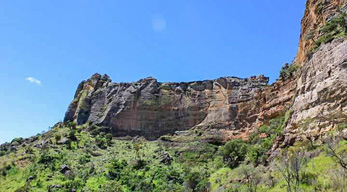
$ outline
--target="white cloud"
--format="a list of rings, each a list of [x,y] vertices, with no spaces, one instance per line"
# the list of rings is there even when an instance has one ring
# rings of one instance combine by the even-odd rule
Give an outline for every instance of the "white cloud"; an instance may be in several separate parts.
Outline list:
[[[166,21],[161,15],[157,15],[153,17],[152,18],[152,27],[155,32],[163,32],[161,31],[165,30],[166,26]]]
[[[32,83],[36,84],[41,85],[41,81],[33,77],[27,77],[26,80]]]

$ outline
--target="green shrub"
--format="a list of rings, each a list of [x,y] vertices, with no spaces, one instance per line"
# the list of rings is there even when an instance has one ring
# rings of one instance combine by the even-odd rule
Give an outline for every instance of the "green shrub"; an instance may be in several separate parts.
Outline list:
[[[305,38],[306,42],[307,40],[311,40],[314,36],[316,31],[315,30],[311,30],[310,32],[306,34]]]
[[[315,12],[315,13],[319,15],[320,14],[321,14],[323,10],[325,5],[324,1],[322,2],[316,7]]]
[[[234,168],[238,166],[245,158],[247,150],[247,144],[240,139],[235,139],[230,141],[229,141],[222,147],[220,149],[221,154],[225,163],[232,168]]]
[[[265,164],[266,160],[266,156],[265,154],[267,151],[268,150],[263,148],[259,145],[255,145],[253,146],[249,146],[248,150],[247,151],[247,160],[251,162],[254,166],[257,166],[259,164]]]
[[[303,184],[312,185],[314,181],[315,183],[316,179],[317,181],[318,175],[313,173],[307,172],[303,172],[301,175],[301,181]]]
[[[266,125],[261,126],[258,130],[259,132],[260,133],[269,133],[269,129],[270,130],[268,126]]]
[[[21,143],[23,140],[23,138],[21,137],[17,138],[15,138],[10,142],[12,143],[16,142],[20,144],[21,144]]]
[[[30,191],[30,188],[28,184],[25,184],[25,185],[15,190],[14,192],[23,192]]]
[[[67,191],[72,191],[73,189],[75,190],[83,186],[83,182],[81,180],[77,179],[72,179],[74,180],[69,180],[65,182],[63,186],[66,190]]]
[[[53,154],[51,154],[48,150],[45,150],[41,151],[41,152],[38,157],[38,161],[37,159],[38,163],[40,163],[47,164],[52,162],[55,158]]]
[[[57,134],[54,136],[57,143],[61,138],[61,135],[59,134]]]
[[[108,166],[107,167],[109,168],[108,173],[108,175],[110,179],[114,179],[119,180],[120,178],[120,174],[125,167],[127,167],[128,164],[127,163],[125,160],[118,160],[114,158],[112,158]]]
[[[76,130],[73,129],[69,131],[68,138],[72,141],[77,141],[77,138],[75,134],[76,134]]]
[[[285,64],[282,68],[280,72],[280,77],[283,81],[294,76],[295,72],[298,70],[299,66],[295,63],[290,64],[286,63]]]
[[[270,134],[274,134],[281,135],[283,134],[282,126],[284,122],[284,118],[285,118],[284,116],[280,116],[280,117],[273,119],[272,118],[269,122],[269,126]]]
[[[97,191],[102,192],[122,192],[124,191],[122,186],[119,183],[115,182],[108,182],[106,183],[101,185],[101,189]]]
[[[195,171],[193,172],[189,172],[185,179],[186,187],[190,188],[191,189],[195,190],[195,189],[201,180],[200,175],[200,173]]]
[[[6,155],[7,153],[7,151],[3,150],[1,150],[0,153],[0,157]]]
[[[25,149],[25,153],[29,154],[33,154],[34,152],[33,148],[30,146],[26,146]]]
[[[105,137],[107,145],[110,145],[112,141],[112,139],[113,137],[111,133],[107,133],[104,137]]]
[[[79,156],[78,162],[81,164],[85,164],[89,162],[90,162],[90,160],[91,156],[88,154],[83,154],[80,158]]]
[[[345,11],[337,16],[331,19],[327,22],[325,26],[320,29],[320,33],[322,34],[314,43],[312,48],[308,51],[306,55],[309,60],[315,51],[316,52],[321,45],[330,42],[334,39],[345,36],[347,35],[347,15]],[[317,9],[320,10],[319,6]]]
[[[67,127],[71,129],[76,129],[76,123],[74,122],[68,121],[66,124]]]
[[[339,123],[337,126],[337,130],[341,131],[347,128],[347,123]]]
[[[93,136],[95,136],[99,134],[100,132],[100,130],[98,129],[94,129],[89,133]]]
[[[104,149],[106,149],[107,148],[106,143],[106,142],[105,138],[104,138],[97,136],[95,139],[96,144],[99,148]]]
[[[144,168],[147,164],[147,162],[145,160],[141,159],[136,159],[132,161],[131,164],[133,169],[138,170]]]
[[[70,150],[71,148],[72,150],[72,144],[71,140],[66,140],[65,144],[66,148]]]

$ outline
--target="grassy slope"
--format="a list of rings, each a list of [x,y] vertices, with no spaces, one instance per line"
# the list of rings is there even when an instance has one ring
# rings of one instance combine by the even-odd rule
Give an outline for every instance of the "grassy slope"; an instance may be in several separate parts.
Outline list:
[[[33,143],[20,144],[17,151],[8,153],[0,157],[1,168],[0,185],[0,191],[70,191],[74,189],[88,191],[192,191],[192,189],[203,191],[236,191],[232,189],[240,191],[247,191],[247,183],[243,182],[242,166],[232,169],[224,163],[218,146],[195,141],[199,136],[195,135],[183,142],[146,141],[142,139],[130,140],[113,139],[107,146],[98,145],[97,141],[101,136],[93,136],[85,130],[84,125],[76,128],[77,141],[67,144],[58,145],[56,139],[61,140],[68,137],[71,130],[65,127],[61,128],[54,128],[44,135],[40,135],[38,140]],[[303,191],[311,191],[315,188],[327,191],[333,191],[332,181],[330,175],[341,169],[334,159],[323,150],[325,146],[322,146],[310,151],[316,154],[306,163],[304,171],[314,177],[311,183],[302,183],[300,187]],[[271,165],[259,173],[262,179],[258,186],[258,191],[286,191],[285,181],[278,170],[271,169]],[[60,167],[65,164],[69,166],[72,173],[67,175],[60,172]],[[36,144],[41,143],[44,139],[53,143],[41,149],[33,146]],[[166,164],[160,162],[166,154],[173,158],[172,163]],[[347,149],[347,141],[341,141],[338,146],[340,152]],[[268,185],[270,170],[274,181],[274,186]],[[261,146],[267,139],[253,141]],[[246,158],[243,164],[251,165],[251,160]],[[271,126],[260,129],[270,132]],[[35,178],[27,182],[30,176]],[[277,121],[274,125],[281,125]],[[55,135],[61,135],[60,139]],[[248,148],[253,144],[249,143]]]
[[[203,170],[214,169],[214,164],[210,162],[215,159],[205,154],[213,154],[216,150],[216,146],[194,142],[180,144],[164,143],[160,141],[154,141],[150,142],[139,139],[135,141],[129,140],[121,140],[113,139],[106,149],[101,149],[97,144],[96,137],[91,136],[87,131],[75,132],[78,142],[72,142],[70,147],[66,144],[58,145],[54,135],[61,135],[62,139],[67,138],[70,129],[65,127],[63,128],[54,128],[43,136],[39,136],[39,140],[25,146],[19,146],[17,151],[12,152],[0,157],[2,175],[0,177],[0,191],[14,191],[21,188],[23,189],[27,186],[34,191],[46,191],[51,185],[62,185],[57,191],[69,191],[73,188],[80,190],[91,191],[98,191],[100,187],[105,188],[103,185],[112,185],[109,183],[118,183],[124,191],[133,191],[135,186],[126,183],[132,181],[134,185],[139,181],[152,180],[150,184],[152,188],[159,188],[163,186],[168,189],[167,183],[169,183],[168,177],[177,174],[178,179],[176,183],[172,183],[172,188],[183,189],[183,180],[187,169],[197,172],[201,170],[200,166],[204,166]],[[115,161],[125,161],[127,165],[119,171],[123,178],[118,181],[108,175],[109,170],[114,170],[111,163]],[[60,172],[60,166],[64,164],[68,165],[74,174],[71,176],[66,176]],[[175,159],[170,165],[166,165],[160,161],[166,153]],[[34,147],[34,145],[42,142],[44,140],[53,142],[45,149]],[[47,156],[53,158],[47,162],[40,162],[41,158]],[[36,176],[33,180],[26,186],[26,179],[30,176]],[[139,160],[143,161],[144,165],[138,168]],[[139,151],[135,150],[136,145],[139,145]],[[77,127],[77,129],[83,129],[83,127]]]

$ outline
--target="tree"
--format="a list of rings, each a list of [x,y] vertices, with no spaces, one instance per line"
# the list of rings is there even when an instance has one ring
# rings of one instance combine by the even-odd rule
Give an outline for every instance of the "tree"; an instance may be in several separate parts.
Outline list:
[[[305,153],[302,148],[297,149],[287,150],[282,151],[282,154],[277,165],[278,170],[279,170],[286,182],[287,186],[287,191],[290,192],[295,191],[295,192],[299,190],[299,186],[301,182],[301,174],[302,170],[306,163]]]
[[[346,149],[338,151],[336,147],[335,148],[335,143],[338,143],[340,139],[341,138],[337,138],[339,137],[335,138],[336,142],[333,141],[333,138],[329,138],[325,140],[326,145],[328,150],[328,153],[331,154],[331,155],[344,170],[347,171],[347,153]]]
[[[235,139],[226,143],[221,149],[221,153],[223,157],[224,162],[225,162],[232,168],[234,168],[238,166],[245,158],[247,150],[247,144],[240,139]]]
[[[240,166],[239,170],[239,174],[243,176],[244,181],[247,185],[248,191],[251,192],[256,192],[259,184],[260,184],[261,180],[260,170],[262,169],[262,166],[258,166],[256,169],[253,165],[244,165],[244,164]]]

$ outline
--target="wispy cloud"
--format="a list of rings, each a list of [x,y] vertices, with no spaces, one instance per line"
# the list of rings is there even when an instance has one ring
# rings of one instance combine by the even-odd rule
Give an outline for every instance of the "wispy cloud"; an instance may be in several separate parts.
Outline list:
[[[41,81],[33,77],[27,77],[26,80],[32,83],[36,84],[41,85]]]
[[[156,15],[152,17],[152,27],[155,32],[161,32],[165,30],[166,28],[166,20],[160,15]]]

